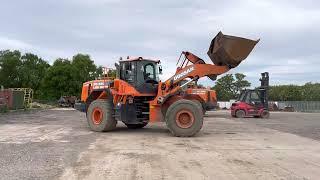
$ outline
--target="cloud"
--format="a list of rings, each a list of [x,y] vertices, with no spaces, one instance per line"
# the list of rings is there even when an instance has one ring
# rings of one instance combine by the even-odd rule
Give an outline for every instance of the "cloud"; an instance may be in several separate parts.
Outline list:
[[[31,49],[32,47],[32,45],[22,41],[14,39],[10,39],[6,37],[0,37],[0,47],[3,47],[9,49]]]
[[[163,79],[170,77],[175,71],[175,64],[182,50],[187,50],[193,52],[203,58],[208,60],[206,53],[211,40],[220,30],[227,34],[235,35],[255,39],[262,38],[252,53],[238,68],[232,69],[231,73],[241,72],[247,75],[249,80],[258,85],[261,71],[270,71],[271,84],[292,83],[303,83],[320,79],[317,69],[320,65],[319,60],[320,56],[318,45],[320,41],[320,3],[312,0],[299,1],[295,0],[284,0],[280,1],[272,0],[242,0],[220,1],[214,0],[156,1],[141,0],[137,1],[121,0],[73,0],[57,1],[53,0],[41,1],[32,0],[26,1],[11,0],[2,3],[0,7],[0,14],[2,18],[2,25],[0,31],[0,49],[17,49],[36,53],[51,62],[59,57],[70,58],[78,52],[90,54],[97,64],[111,66],[121,57],[134,56],[151,57],[157,59],[161,59],[164,71]],[[204,78],[203,83],[207,85],[215,84]]]

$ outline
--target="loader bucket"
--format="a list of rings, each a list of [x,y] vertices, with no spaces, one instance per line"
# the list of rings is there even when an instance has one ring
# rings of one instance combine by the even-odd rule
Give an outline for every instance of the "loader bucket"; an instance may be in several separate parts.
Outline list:
[[[210,45],[209,49],[207,53],[210,58],[215,65],[222,66],[228,66],[229,68],[233,68],[238,66],[243,60],[247,58],[247,57],[253,49],[255,45],[260,41],[258,40],[256,41],[239,37],[226,35],[222,34],[220,31],[212,41]]]

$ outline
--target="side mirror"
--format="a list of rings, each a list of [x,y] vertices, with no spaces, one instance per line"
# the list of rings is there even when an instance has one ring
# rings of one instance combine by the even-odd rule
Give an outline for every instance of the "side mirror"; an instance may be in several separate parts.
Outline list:
[[[159,74],[162,74],[162,70],[163,70],[161,65],[159,65]]]

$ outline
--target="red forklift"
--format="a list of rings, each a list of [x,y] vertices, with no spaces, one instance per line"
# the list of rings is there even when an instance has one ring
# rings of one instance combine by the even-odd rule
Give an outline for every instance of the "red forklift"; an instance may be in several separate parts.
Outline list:
[[[241,91],[241,92],[236,102],[232,104],[231,109],[231,114],[233,117],[240,118],[248,117],[263,118],[269,118],[270,114],[269,112],[268,101],[269,78],[269,73],[267,72],[263,72],[265,73],[261,73],[261,79],[260,77],[261,85],[261,86],[255,89],[248,89]]]

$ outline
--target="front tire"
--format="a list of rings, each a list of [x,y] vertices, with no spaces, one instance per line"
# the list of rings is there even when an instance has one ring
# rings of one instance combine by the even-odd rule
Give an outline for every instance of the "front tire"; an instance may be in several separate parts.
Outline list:
[[[105,100],[100,99],[93,101],[89,106],[89,107],[87,111],[87,118],[88,124],[91,129],[91,130],[99,132],[111,131],[111,130],[115,129],[117,122],[113,116],[113,102],[109,100]]]
[[[244,118],[245,116],[245,111],[243,110],[237,110],[236,113],[236,117],[239,118]]]
[[[197,103],[194,102],[189,100],[182,99],[175,102],[169,107],[166,113],[166,124],[171,133],[175,136],[182,137],[188,137],[193,136],[200,131],[203,125],[203,115],[202,110]]]
[[[203,107],[201,102],[197,100],[193,100],[193,102],[195,102],[199,107],[200,109],[201,107],[203,115],[207,114],[206,113],[206,111],[204,107]]]

